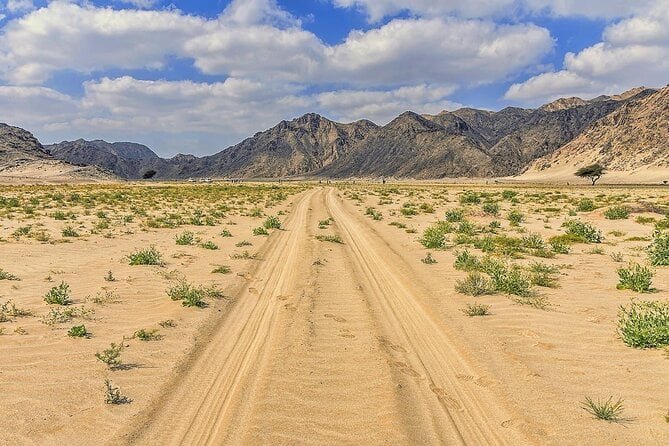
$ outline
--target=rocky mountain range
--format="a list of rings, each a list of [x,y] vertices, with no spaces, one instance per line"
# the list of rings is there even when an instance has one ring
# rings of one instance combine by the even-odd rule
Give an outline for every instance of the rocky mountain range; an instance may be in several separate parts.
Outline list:
[[[614,96],[601,96],[590,100],[563,98],[535,109],[509,107],[497,112],[466,108],[434,115],[421,115],[407,111],[382,127],[366,120],[345,124],[335,122],[313,113],[277,125],[210,156],[178,155],[169,159],[160,158],[146,146],[133,143],[108,143],[104,141],[67,141],[42,148],[26,131],[20,139],[0,136],[0,151],[7,143],[40,157],[51,157],[71,164],[97,166],[126,179],[143,178],[149,171],[156,179],[181,179],[193,177],[278,178],[291,177],[374,178],[385,177],[427,179],[454,177],[497,177],[518,175],[528,169],[543,169],[558,162],[555,158],[574,156],[595,147],[608,147],[601,161],[616,169],[649,162],[661,154],[667,157],[667,88],[660,90],[639,88]],[[650,153],[623,159],[622,151],[640,150],[637,135],[641,136]],[[618,135],[612,128],[625,133]]]

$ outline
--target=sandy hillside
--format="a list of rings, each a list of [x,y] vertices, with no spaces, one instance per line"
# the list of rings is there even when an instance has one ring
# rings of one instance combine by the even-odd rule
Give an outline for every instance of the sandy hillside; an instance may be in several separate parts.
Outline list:
[[[30,314],[14,311],[0,325],[2,413],[0,432],[7,444],[329,444],[571,444],[669,444],[668,361],[660,348],[640,349],[627,346],[617,334],[619,307],[636,299],[666,301],[669,291],[669,267],[653,267],[653,294],[616,289],[617,269],[633,262],[645,264],[655,224],[665,225],[666,195],[661,188],[511,188],[472,186],[341,184],[330,185],[307,184],[286,186],[227,186],[207,185],[0,187],[1,269],[21,280],[0,280],[0,305],[9,300]],[[459,285],[470,273],[459,267],[464,249],[477,258],[469,266],[493,262],[517,272],[522,292],[489,288],[487,294],[471,298]],[[563,220],[575,218],[594,225],[605,238],[599,244],[564,238]],[[581,406],[586,398],[602,400],[622,399],[624,408],[613,423],[596,419]],[[205,307],[187,307],[169,297],[166,291],[186,282],[203,295]],[[127,255],[152,246],[162,254],[163,266],[132,266]],[[47,305],[43,295],[63,281],[71,285],[71,305]],[[113,342],[122,343],[121,364],[110,368],[94,357]],[[132,403],[115,405],[104,403],[104,379],[109,378]],[[487,305],[488,316],[470,317],[462,311],[472,303]],[[258,236],[268,216],[276,216],[282,227]],[[84,323],[90,338],[68,337],[68,329]],[[631,213],[628,217],[610,221],[604,215],[611,207]],[[435,236],[438,244],[428,249],[420,242]],[[194,244],[175,244],[190,232]],[[115,281],[104,279],[111,270]]]

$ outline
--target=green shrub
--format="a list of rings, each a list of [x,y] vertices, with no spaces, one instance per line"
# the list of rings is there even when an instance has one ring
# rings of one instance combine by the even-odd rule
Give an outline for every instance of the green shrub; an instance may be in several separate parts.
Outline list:
[[[479,204],[481,200],[479,194],[473,191],[464,191],[460,196],[459,200],[461,204]]]
[[[213,271],[212,269],[212,273],[224,274],[228,274],[231,272],[231,268],[229,266],[221,265],[219,266],[217,266]]]
[[[258,236],[265,236],[269,235],[268,231],[265,228],[261,226],[253,229],[253,235]]]
[[[480,270],[481,266],[478,258],[467,250],[464,250],[456,253],[456,259],[454,265],[455,269],[463,271],[476,271]]]
[[[71,226],[67,226],[61,230],[63,231],[61,232],[63,237],[79,237],[79,235],[77,231]]]
[[[653,235],[652,244],[648,247],[648,251],[651,264],[655,266],[669,266],[669,232],[664,232],[656,231]]]
[[[474,303],[472,304],[467,304],[465,308],[461,310],[464,314],[470,317],[479,316],[485,316],[490,314],[490,306],[484,304]]]
[[[630,209],[626,206],[613,206],[609,208],[604,212],[604,217],[611,220],[628,219],[630,214]]]
[[[587,223],[583,222],[579,220],[571,219],[573,220],[566,220],[562,225],[562,227],[566,228],[566,233],[569,235],[580,237],[584,240],[591,243],[601,243],[603,239],[601,231],[596,229],[591,225]]]
[[[317,240],[322,241],[334,243],[343,244],[344,243],[340,236],[335,234],[336,235],[317,235],[316,238]]]
[[[267,217],[263,225],[265,229],[280,229],[281,227],[281,223],[278,217],[276,216],[270,216],[268,217]]]
[[[208,241],[201,244],[200,247],[205,248],[203,249],[215,250],[219,249],[218,245],[216,244],[212,241]]]
[[[503,191],[502,192],[502,198],[506,200],[510,200],[514,198],[518,195],[518,192],[510,190],[505,190]]]
[[[104,350],[100,352],[95,353],[95,357],[99,360],[107,365],[110,369],[114,369],[120,367],[122,363],[120,356],[123,346],[122,344],[111,343],[109,348]]]
[[[182,280],[167,290],[168,296],[174,301],[182,300],[182,305],[186,307],[197,307],[202,308],[206,306],[206,304],[204,300],[205,294],[204,290],[200,287],[196,287],[184,280]]]
[[[70,288],[68,284],[63,281],[58,285],[51,288],[44,297],[44,299],[47,304],[68,305],[71,303]]]
[[[189,231],[185,231],[176,237],[176,244],[182,246],[187,245],[191,245],[195,244],[195,237],[194,233]]]
[[[69,329],[68,332],[68,336],[73,337],[88,337],[89,335],[84,325],[77,325],[79,326],[74,326]]]
[[[152,330],[140,329],[134,333],[133,337],[138,339],[142,341],[157,341],[162,339],[162,335],[159,334],[157,329]]]
[[[511,210],[507,215],[507,218],[512,226],[517,226],[524,221],[524,216],[520,211],[513,209],[515,210]]]
[[[1,269],[0,270],[0,280],[19,281],[20,279],[19,277]]]
[[[588,198],[582,198],[577,205],[577,210],[581,212],[588,212],[592,211],[596,209],[596,206],[593,200]]]
[[[232,237],[232,235],[230,231],[228,230],[222,230],[220,234],[221,237]]]
[[[151,247],[135,251],[128,256],[129,264],[134,266],[139,265],[152,265],[163,266],[164,264],[161,253],[153,246]]]
[[[479,272],[475,271],[469,273],[465,279],[456,281],[455,290],[459,293],[474,296],[493,294],[494,292],[491,281]]]
[[[652,283],[653,273],[650,268],[637,264],[628,266],[628,268],[619,268],[617,271],[619,278],[619,283],[617,286],[618,289],[627,289],[641,293],[650,291]]]
[[[112,384],[112,383],[109,379],[105,379],[105,395],[104,399],[106,404],[111,404],[115,405],[124,404],[129,404],[132,400],[126,396],[121,394],[120,389]]]
[[[498,203],[492,202],[485,202],[482,207],[483,212],[488,215],[496,216],[498,215],[500,211],[500,207]]]
[[[464,211],[461,209],[450,209],[452,210],[447,210],[445,213],[445,217],[446,221],[453,223],[454,222],[459,222],[463,220],[464,218]]]
[[[422,245],[426,248],[431,249],[440,249],[445,247],[446,239],[446,233],[444,229],[443,225],[436,224],[425,229],[422,237],[420,241]]]
[[[644,301],[634,300],[629,304],[621,307],[619,312],[618,333],[625,344],[631,347],[638,348],[655,348],[669,345],[669,301]]]

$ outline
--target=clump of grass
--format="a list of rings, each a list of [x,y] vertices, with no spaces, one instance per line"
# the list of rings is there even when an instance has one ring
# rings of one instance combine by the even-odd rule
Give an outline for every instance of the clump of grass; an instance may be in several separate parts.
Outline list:
[[[500,210],[500,206],[498,203],[494,202],[486,202],[482,205],[482,209],[485,214],[495,216],[499,215]]]
[[[219,248],[217,244],[216,244],[212,241],[208,241],[201,244],[200,245],[201,248],[212,250],[218,250]]]
[[[464,210],[460,209],[450,209],[445,212],[445,220],[452,223],[457,222],[464,220]]]
[[[607,400],[594,400],[587,396],[582,403],[582,408],[598,419],[611,422],[618,422],[622,420],[621,416],[624,410],[623,404],[623,400],[619,398],[618,400],[614,401],[612,396]]]
[[[19,277],[15,275],[3,270],[4,269],[0,269],[0,280],[19,281],[20,279]]]
[[[501,267],[495,265],[488,273],[490,276],[495,290],[501,292],[522,297],[530,297],[534,295],[532,291],[532,282],[526,273],[519,267],[502,265]]]
[[[596,206],[593,200],[588,198],[582,198],[578,203],[576,209],[580,212],[588,212],[592,211],[596,209]]]
[[[48,304],[67,305],[71,303],[70,287],[67,283],[63,281],[58,285],[53,287],[48,291],[44,297],[44,301]]]
[[[32,311],[25,309],[17,307],[13,301],[10,300],[0,305],[0,322],[9,322],[11,317],[27,317],[32,315]]]
[[[111,369],[115,369],[120,367],[122,363],[120,356],[123,348],[122,344],[111,343],[109,348],[105,349],[101,352],[95,353],[95,357],[100,361],[104,363]]]
[[[67,226],[62,229],[61,233],[63,237],[79,237],[79,233],[71,226]]]
[[[229,230],[225,229],[220,233],[221,238],[222,237],[232,237],[232,233]]]
[[[77,325],[79,326],[74,326],[69,329],[68,332],[68,336],[73,337],[89,337],[90,335],[85,326],[86,325]]]
[[[433,264],[437,263],[437,260],[433,257],[431,253],[427,253],[427,254],[422,260],[421,258],[422,263],[427,264]]]
[[[669,232],[664,232],[656,231],[653,235],[652,243],[648,248],[648,252],[651,264],[654,266],[669,266]]]
[[[212,273],[221,274],[227,274],[231,273],[231,269],[230,266],[222,265],[218,265],[213,271],[212,269]]]
[[[544,296],[539,295],[535,294],[530,294],[523,296],[514,296],[512,300],[517,303],[521,305],[531,306],[531,307],[542,310],[546,310],[550,308],[551,304],[549,300]]]
[[[456,282],[455,289],[458,293],[474,296],[493,294],[494,290],[492,286],[491,281],[479,272],[473,271],[475,272],[470,272],[464,280],[459,280]]]
[[[189,231],[185,231],[176,237],[176,244],[182,246],[195,244],[195,237],[194,233]]]
[[[474,271],[479,270],[481,266],[478,258],[467,250],[464,250],[456,253],[456,258],[454,266],[457,270],[466,271]]]
[[[502,192],[502,198],[506,200],[511,200],[515,198],[518,194],[518,192],[510,190],[505,190],[503,191]]]
[[[139,265],[150,265],[163,266],[162,254],[153,246],[151,247],[135,251],[128,256],[129,264],[134,266]]]
[[[142,341],[157,341],[162,339],[162,335],[159,334],[157,329],[151,330],[141,329],[136,331],[133,335],[133,337],[138,339]]]
[[[649,292],[651,289],[653,274],[652,270],[648,267],[637,264],[633,264],[626,268],[619,268],[617,271],[619,278],[619,282],[616,288],[623,290],[628,289],[640,293]]]
[[[201,287],[197,287],[184,280],[181,280],[175,285],[169,288],[167,291],[168,296],[174,301],[181,301],[183,306],[188,307],[195,307],[202,308],[206,306],[204,299],[205,293]]]
[[[461,309],[464,314],[470,317],[481,316],[485,316],[490,315],[490,306],[485,304],[475,303],[468,303],[465,308]]]
[[[479,194],[473,191],[465,190],[467,191],[462,192],[460,196],[459,200],[461,204],[479,204],[481,201]]]
[[[438,222],[424,230],[423,235],[420,242],[425,248],[432,249],[440,249],[445,247],[446,239],[446,233],[451,230],[450,224],[442,222]]]
[[[322,241],[334,243],[343,244],[344,243],[342,239],[339,235],[335,234],[336,235],[317,235],[316,238],[317,240]]]
[[[121,394],[120,390],[116,385],[115,387],[109,379],[105,379],[105,394],[104,399],[106,404],[118,405],[123,404],[128,404],[132,402],[132,400],[126,396]]]
[[[645,301],[633,300],[630,304],[620,307],[618,326],[618,334],[626,345],[636,348],[657,348],[669,345],[669,301]]]
[[[601,232],[590,224],[577,220],[574,219],[570,220],[566,220],[562,225],[562,227],[566,228],[566,234],[581,238],[585,241],[591,243],[601,243],[603,239]]]
[[[613,206],[609,208],[604,212],[605,218],[612,220],[626,219],[629,218],[630,212],[629,207],[625,206]]]
[[[278,217],[276,216],[270,216],[268,217],[267,217],[263,225],[265,229],[280,229],[281,227],[281,223]]]

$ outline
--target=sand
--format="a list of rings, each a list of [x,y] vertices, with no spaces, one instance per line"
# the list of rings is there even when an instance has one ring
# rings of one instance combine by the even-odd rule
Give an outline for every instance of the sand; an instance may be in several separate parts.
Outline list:
[[[231,191],[227,202],[232,210],[214,226],[142,229],[138,220],[128,230],[112,225],[113,235],[89,234],[66,243],[44,243],[10,236],[23,222],[2,218],[0,267],[22,278],[20,282],[0,280],[0,304],[8,299],[42,317],[49,309],[41,296],[62,279],[71,285],[75,303],[95,309],[94,319],[47,326],[36,316],[0,323],[5,333],[0,338],[0,411],[0,438],[7,444],[311,444],[596,444],[669,444],[669,424],[663,419],[669,409],[667,360],[661,351],[628,348],[616,335],[617,309],[638,294],[616,289],[618,266],[608,254],[619,252],[628,260],[643,261],[646,242],[627,238],[650,236],[653,226],[629,220],[605,220],[601,208],[578,216],[596,225],[606,236],[602,254],[591,253],[592,245],[575,245],[572,253],[544,261],[562,265],[558,288],[540,290],[552,305],[547,311],[521,305],[502,294],[472,298],[456,293],[454,283],[467,274],[454,269],[455,249],[429,251],[439,263],[427,265],[420,261],[428,252],[418,241],[424,228],[443,217],[444,210],[456,207],[462,186],[403,185],[396,187],[364,184],[328,186],[314,184],[288,190],[288,197],[265,210],[266,215],[281,214],[282,229],[257,238],[250,234],[265,218],[245,215],[251,205]],[[198,284],[217,285],[227,297],[208,300],[208,308],[185,308],[164,293],[179,274]],[[565,207],[558,199],[543,205],[531,197],[517,205],[528,217],[521,227],[545,237],[558,234],[566,212],[538,211],[539,207]],[[625,423],[598,421],[580,407],[584,397],[625,399]],[[568,196],[629,193],[628,202],[667,203],[663,189],[560,188]],[[154,244],[164,255],[167,266],[129,266],[123,257],[136,248]],[[94,358],[94,353],[123,338],[125,369],[112,371]],[[221,248],[210,252],[197,246],[176,246],[173,240],[186,229],[206,240],[214,240]],[[102,384],[107,377],[134,401],[123,405],[104,404]],[[643,298],[666,299],[669,295],[669,268],[657,268],[654,283],[658,291]],[[490,304],[492,315],[470,319],[460,310],[473,300]],[[122,302],[99,305],[85,299],[105,289],[115,290]],[[403,202],[432,203],[435,213],[400,214]],[[128,338],[139,328],[160,329],[162,340],[145,342]],[[94,335],[88,340],[67,337],[67,328],[82,322]],[[494,220],[472,206],[469,219],[485,225]],[[45,228],[56,237],[62,223],[41,216]],[[258,255],[255,260],[231,259],[229,255],[247,249]],[[502,231],[518,236],[503,218],[510,206],[502,201]],[[319,241],[316,235],[339,234],[343,243]],[[231,265],[231,275],[210,273],[219,264]],[[375,222],[364,211],[371,205],[384,215]],[[522,194],[543,193],[550,188],[515,189]],[[80,221],[87,229],[95,221],[94,212]],[[175,328],[160,328],[159,321],[175,320]],[[390,225],[393,221],[416,230],[415,234]],[[271,191],[264,191],[256,202],[261,208]],[[116,282],[104,281],[106,271],[113,270]],[[254,244],[246,249],[234,245],[246,239]],[[495,187],[464,186],[475,190],[496,191]],[[335,220],[322,230],[318,223],[331,217]],[[0,196],[16,193],[10,188],[0,190]],[[225,227],[234,237],[219,237]],[[648,211],[632,214],[660,218]],[[616,229],[626,235],[606,235]]]

